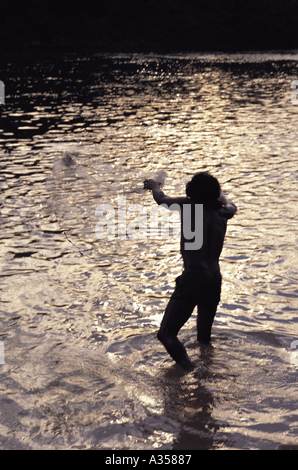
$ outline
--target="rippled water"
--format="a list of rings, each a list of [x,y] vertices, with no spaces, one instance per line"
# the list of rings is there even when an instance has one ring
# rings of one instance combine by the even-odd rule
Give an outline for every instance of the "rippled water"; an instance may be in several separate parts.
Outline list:
[[[6,104],[1,106],[1,198],[1,288],[0,336],[5,348],[5,364],[0,365],[0,446],[5,449],[261,449],[297,448],[298,429],[297,394],[298,365],[291,344],[298,339],[297,203],[298,147],[297,122],[298,106],[291,102],[291,82],[298,77],[298,55],[252,55],[152,56],[130,55],[13,60],[1,73],[6,86]],[[238,205],[238,214],[230,221],[221,261],[224,289],[214,325],[212,348],[199,349],[195,340],[195,314],[179,334],[196,366],[194,373],[182,374],[155,338],[158,326],[182,266],[178,240],[99,240],[95,235],[97,205],[104,203],[116,204],[118,195],[125,196],[127,204],[142,203],[148,210],[153,204],[150,194],[141,190],[143,179],[161,170],[168,172],[165,189],[169,195],[184,194],[185,183],[199,170],[208,170],[219,179],[225,193]],[[64,167],[62,159],[70,155],[73,163]]]

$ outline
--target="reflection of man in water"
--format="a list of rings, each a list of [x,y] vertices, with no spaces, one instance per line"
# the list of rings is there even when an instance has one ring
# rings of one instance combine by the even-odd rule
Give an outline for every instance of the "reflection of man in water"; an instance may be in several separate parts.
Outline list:
[[[181,328],[191,316],[193,309],[197,306],[198,313],[197,320],[197,337],[199,342],[210,343],[212,325],[220,298],[221,288],[221,276],[219,264],[219,259],[222,249],[227,226],[227,220],[233,217],[237,209],[235,204],[226,200],[222,194],[218,180],[208,173],[202,172],[195,175],[186,186],[186,197],[167,197],[160,188],[160,184],[152,180],[146,180],[143,188],[152,190],[153,196],[157,203],[165,205],[169,208],[179,208],[181,215],[181,252],[184,264],[184,271],[176,280],[176,287],[167,307],[157,336],[173,359],[182,367],[188,371],[193,370],[193,365],[182,343],[178,340],[177,335]],[[200,248],[194,250],[184,235],[192,232],[195,226],[196,204],[203,204],[203,242]],[[185,211],[189,211],[190,217],[183,217]],[[182,227],[187,223],[192,227]]]

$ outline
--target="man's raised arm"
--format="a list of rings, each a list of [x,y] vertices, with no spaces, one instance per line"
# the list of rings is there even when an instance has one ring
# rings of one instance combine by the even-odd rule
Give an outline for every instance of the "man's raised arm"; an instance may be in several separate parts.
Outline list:
[[[171,209],[171,207],[176,210],[179,206],[172,206],[175,204],[182,204],[187,199],[184,197],[178,197],[174,198],[172,197],[166,196],[162,190],[161,191],[160,183],[157,182],[151,179],[144,181],[144,189],[147,189],[152,190],[152,195],[155,200],[159,205],[163,204],[167,206],[167,207]]]

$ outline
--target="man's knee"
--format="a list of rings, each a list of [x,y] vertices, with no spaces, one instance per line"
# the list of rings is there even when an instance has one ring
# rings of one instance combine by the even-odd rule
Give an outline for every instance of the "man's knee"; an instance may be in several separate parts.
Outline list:
[[[157,332],[157,339],[160,341],[162,341],[162,334],[160,330]]]
[[[177,340],[176,336],[174,334],[172,335],[168,333],[166,333],[160,329],[157,334],[157,338],[166,348],[171,347],[174,343],[175,345],[175,340]]]
[[[166,340],[166,336],[162,330],[160,329],[157,334],[157,338],[160,342],[164,344]]]

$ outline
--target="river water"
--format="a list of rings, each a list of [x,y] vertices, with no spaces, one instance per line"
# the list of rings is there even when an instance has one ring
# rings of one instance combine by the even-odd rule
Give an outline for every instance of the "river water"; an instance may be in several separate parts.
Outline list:
[[[0,106],[1,181],[0,309],[0,345],[5,352],[0,369],[0,445],[2,449],[189,449],[297,449],[298,430],[297,391],[298,363],[297,350],[298,331],[297,208],[298,144],[296,95],[290,84],[298,78],[298,54],[196,55],[81,55],[69,55],[51,58],[9,60],[0,77],[5,84],[5,104]],[[186,183],[196,171],[208,170],[219,179],[224,193],[238,205],[238,214],[230,221],[221,260],[223,280],[222,297],[214,324],[212,346],[200,349],[196,342],[195,313],[179,334],[196,366],[193,373],[184,374],[172,361],[155,337],[163,312],[182,268],[178,239],[97,237],[98,207],[109,203],[116,211],[120,195],[127,205],[142,204],[148,214],[153,204],[150,193],[142,190],[142,180],[161,170],[166,170],[165,193],[183,196]]]

